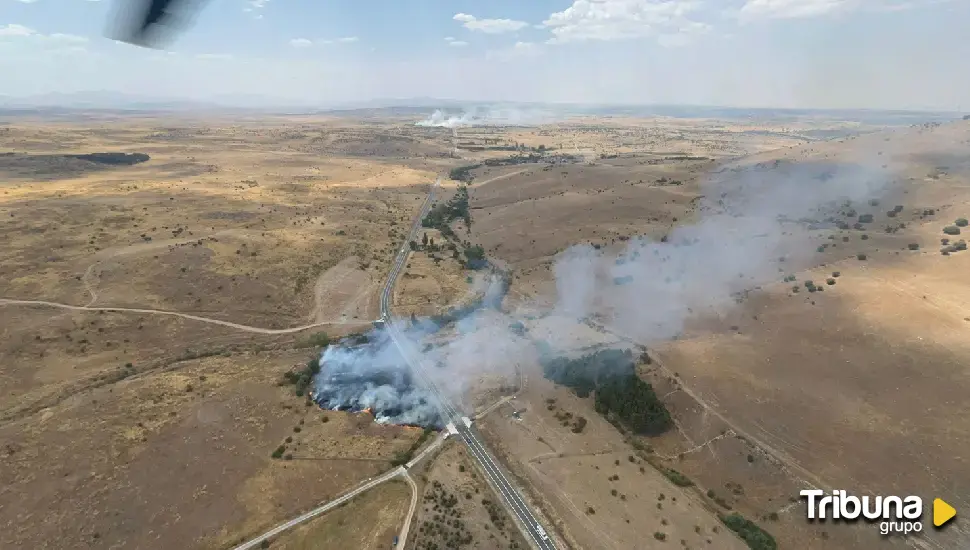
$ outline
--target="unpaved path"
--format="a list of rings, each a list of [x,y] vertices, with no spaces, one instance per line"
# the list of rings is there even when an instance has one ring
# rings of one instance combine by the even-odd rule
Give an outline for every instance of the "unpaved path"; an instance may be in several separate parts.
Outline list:
[[[365,324],[367,320],[339,321],[330,321],[318,322],[301,326],[282,329],[273,329],[244,325],[227,321],[172,311],[151,309],[115,307],[101,307],[81,306],[38,300],[21,300],[0,298],[0,306],[13,305],[40,307],[49,307],[77,311],[102,311],[165,315],[179,317],[201,322],[225,326],[248,332],[264,334],[286,334],[295,333],[322,326],[333,325],[344,325]]]

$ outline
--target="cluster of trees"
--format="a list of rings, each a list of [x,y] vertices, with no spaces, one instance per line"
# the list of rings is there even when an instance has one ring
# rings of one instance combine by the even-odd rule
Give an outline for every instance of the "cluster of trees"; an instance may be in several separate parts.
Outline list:
[[[645,382],[633,373],[624,377],[612,377],[596,388],[594,407],[597,412],[609,418],[614,416],[639,435],[659,435],[672,428],[673,422],[669,412],[657,396],[650,384]]]
[[[422,221],[423,227],[437,229],[447,237],[449,233],[453,235],[449,227],[446,234],[446,228],[448,224],[457,219],[462,219],[469,228],[471,224],[471,219],[469,209],[469,198],[467,184],[459,187],[455,196],[445,203],[441,204],[436,204],[429,212]]]
[[[671,429],[673,422],[669,412],[657,396],[650,384],[645,382],[636,375],[634,358],[631,350],[604,349],[573,359],[562,357],[544,357],[542,363],[544,374],[548,379],[571,388],[579,397],[587,397],[593,393],[595,410],[610,420],[619,422],[639,435],[658,435]]]
[[[537,163],[542,160],[545,152],[545,146],[541,146],[535,150],[535,153],[530,153],[526,155],[520,154],[510,156],[505,158],[487,159],[484,162],[485,165],[490,167],[501,166],[511,166],[528,163]]]
[[[321,366],[318,358],[314,358],[307,362],[306,366],[298,371],[289,371],[283,374],[283,385],[290,384],[294,386],[294,392],[296,396],[303,397],[311,384],[313,379],[321,371]]]
[[[122,165],[132,165],[148,161],[150,158],[149,154],[139,153],[104,152],[106,153],[93,153],[87,154],[71,155],[72,157],[80,160],[84,160],[101,164]]]
[[[751,521],[736,513],[721,517],[722,522],[741,537],[752,550],[777,550],[777,543],[773,536],[759,527],[758,525]]]
[[[471,183],[474,177],[471,173],[471,171],[481,166],[481,164],[473,164],[459,167],[452,169],[449,174],[449,179],[464,182],[467,184]]]

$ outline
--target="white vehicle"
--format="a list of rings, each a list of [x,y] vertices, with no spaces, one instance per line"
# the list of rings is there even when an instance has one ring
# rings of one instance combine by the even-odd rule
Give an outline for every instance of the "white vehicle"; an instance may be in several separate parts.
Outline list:
[[[542,526],[537,524],[536,527],[536,531],[539,535],[542,540],[544,541],[548,540],[548,536],[543,527]]]

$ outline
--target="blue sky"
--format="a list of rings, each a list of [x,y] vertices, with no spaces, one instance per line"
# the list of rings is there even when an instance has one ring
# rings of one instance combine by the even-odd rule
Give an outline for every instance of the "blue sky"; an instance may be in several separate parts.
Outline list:
[[[164,51],[139,48],[105,38],[105,31],[117,6],[108,0],[0,0],[0,94],[19,96],[44,93],[107,90],[151,96],[204,99],[236,94],[321,104],[375,98],[439,97],[470,100],[568,101],[618,103],[670,103],[757,106],[970,109],[970,80],[965,61],[970,58],[970,2],[955,0],[209,0],[192,26]]]

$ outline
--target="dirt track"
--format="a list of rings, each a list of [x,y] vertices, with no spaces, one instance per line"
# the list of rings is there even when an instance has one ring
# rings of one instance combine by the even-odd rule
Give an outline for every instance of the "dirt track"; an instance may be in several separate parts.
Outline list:
[[[103,311],[166,315],[180,317],[201,322],[210,323],[229,327],[248,332],[267,334],[286,334],[295,333],[322,326],[335,325],[344,325],[361,324],[361,321],[339,321],[319,322],[301,326],[282,329],[270,329],[239,324],[226,321],[183,313],[163,310],[134,308],[78,306],[60,303],[36,300],[26,300],[0,299],[0,305],[16,305],[46,307],[51,307],[79,311]]]

